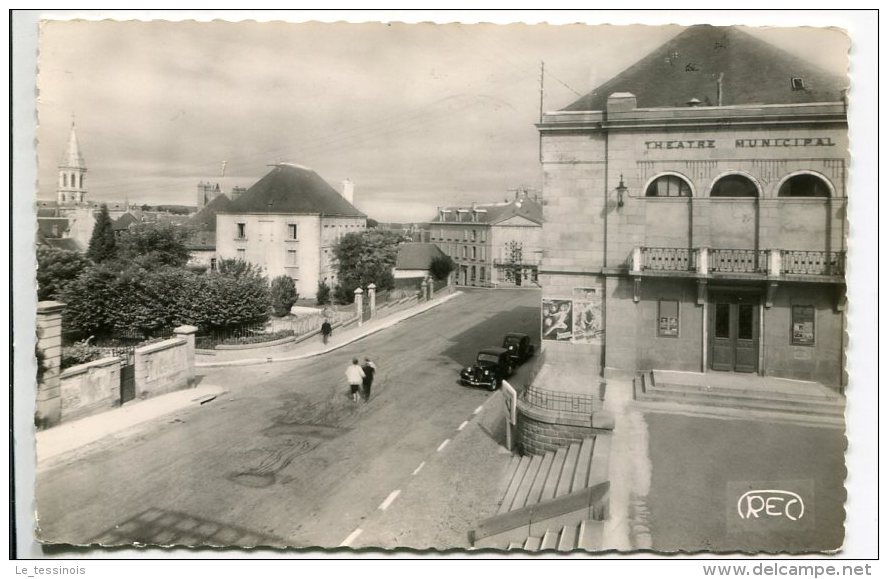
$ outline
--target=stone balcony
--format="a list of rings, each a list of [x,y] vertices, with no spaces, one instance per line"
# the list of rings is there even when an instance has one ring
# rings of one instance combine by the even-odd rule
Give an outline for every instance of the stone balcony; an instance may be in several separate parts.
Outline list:
[[[634,276],[758,279],[844,283],[845,265],[845,251],[821,251],[772,249],[768,250],[754,249],[716,249],[705,247],[689,248],[635,247],[630,258],[630,274]]]

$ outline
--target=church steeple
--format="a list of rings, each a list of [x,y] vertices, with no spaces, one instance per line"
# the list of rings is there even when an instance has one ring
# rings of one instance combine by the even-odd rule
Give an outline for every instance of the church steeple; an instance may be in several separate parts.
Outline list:
[[[85,204],[86,189],[84,183],[84,179],[87,169],[79,148],[74,120],[72,119],[69,141],[66,152],[59,165],[58,180],[58,205]]]

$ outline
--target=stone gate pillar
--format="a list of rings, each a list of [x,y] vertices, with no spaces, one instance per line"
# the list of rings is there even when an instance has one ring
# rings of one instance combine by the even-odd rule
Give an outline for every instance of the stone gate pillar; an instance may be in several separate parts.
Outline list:
[[[362,326],[363,322],[363,289],[359,287],[354,290],[355,297],[354,301],[356,309],[356,313],[358,318],[358,327]]]
[[[38,368],[38,377],[36,402],[35,423],[39,429],[44,429],[59,423],[61,419],[61,398],[60,375],[62,315],[64,304],[56,301],[42,301],[37,304],[37,318],[36,322],[37,342],[37,350],[42,358],[42,373]]]
[[[191,325],[182,325],[173,330],[175,335],[179,338],[186,340],[187,345],[186,356],[188,367],[188,384],[193,386],[195,378],[195,336],[197,328]]]
[[[371,319],[375,318],[376,302],[376,288],[375,284],[371,283],[368,286],[369,305],[370,311],[370,317]]]
[[[427,291],[428,285],[427,280],[425,277],[421,283],[421,287],[419,295],[419,300],[422,301],[428,299],[427,296]]]

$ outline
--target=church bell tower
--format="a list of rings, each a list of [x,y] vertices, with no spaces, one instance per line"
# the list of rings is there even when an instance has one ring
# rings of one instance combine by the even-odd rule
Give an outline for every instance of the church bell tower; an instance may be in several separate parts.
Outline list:
[[[66,152],[58,168],[58,202],[60,206],[80,205],[86,203],[86,189],[84,183],[84,178],[87,171],[86,166],[80,151],[75,129],[74,121],[72,121],[69,140]]]

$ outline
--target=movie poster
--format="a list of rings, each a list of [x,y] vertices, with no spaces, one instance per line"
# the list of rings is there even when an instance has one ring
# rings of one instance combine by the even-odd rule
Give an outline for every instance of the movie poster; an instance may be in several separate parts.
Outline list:
[[[565,341],[571,341],[573,334],[572,301],[564,299],[543,299],[542,304],[542,340]]]
[[[604,333],[604,327],[602,315],[602,307],[601,290],[589,288],[575,288],[573,303],[573,335],[572,340],[576,343],[600,343]]]

